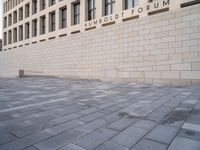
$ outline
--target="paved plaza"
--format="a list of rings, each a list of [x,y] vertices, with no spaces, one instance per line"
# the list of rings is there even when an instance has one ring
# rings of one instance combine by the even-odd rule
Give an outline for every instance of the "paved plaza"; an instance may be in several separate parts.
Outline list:
[[[152,85],[128,83],[112,83],[96,81],[80,80],[73,80],[50,78],[25,78],[21,79],[5,78],[0,78],[0,150],[60,150],[154,150],[200,150],[200,87],[196,86],[186,87],[175,87],[156,85]]]

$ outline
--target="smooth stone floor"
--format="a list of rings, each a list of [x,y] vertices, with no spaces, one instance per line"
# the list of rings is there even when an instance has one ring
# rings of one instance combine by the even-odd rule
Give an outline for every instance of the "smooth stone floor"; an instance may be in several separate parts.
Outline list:
[[[113,83],[96,81],[82,80],[72,80],[52,78],[25,78],[21,79],[7,78],[0,78],[0,150],[89,150],[200,150],[200,86],[193,86],[187,87],[154,85],[127,83]]]

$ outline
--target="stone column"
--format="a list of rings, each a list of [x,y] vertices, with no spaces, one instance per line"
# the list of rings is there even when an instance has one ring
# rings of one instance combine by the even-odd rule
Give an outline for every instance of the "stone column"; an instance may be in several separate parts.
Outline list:
[[[96,18],[101,18],[103,16],[103,12],[104,8],[103,5],[104,1],[103,3],[104,0],[97,0],[96,3]]]
[[[58,7],[55,11],[55,31],[58,31],[60,27],[60,17],[59,12],[60,14],[59,9]]]
[[[72,13],[72,5],[70,1],[68,1],[67,4],[67,28],[70,29],[72,25],[72,16],[73,18]]]
[[[86,6],[86,0],[81,0],[80,3],[80,25],[84,26],[84,24],[86,20],[86,12],[87,14],[86,9],[87,11]],[[82,31],[84,31],[84,28],[81,28]]]

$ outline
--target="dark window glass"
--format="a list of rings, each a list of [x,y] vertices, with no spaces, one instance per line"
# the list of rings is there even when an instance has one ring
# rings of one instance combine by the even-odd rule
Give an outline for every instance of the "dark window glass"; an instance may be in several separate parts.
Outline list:
[[[96,0],[88,0],[88,20],[92,20],[95,19],[96,15]]]
[[[64,8],[62,8],[60,12],[61,17],[60,15],[61,19],[61,26],[59,27],[64,28],[67,26],[67,11],[66,7]]]
[[[114,13],[115,7],[115,0],[105,0],[105,15],[109,15]]]
[[[50,32],[55,31],[55,12],[51,12],[53,13],[50,13]]]
[[[75,5],[74,3],[74,25],[81,23],[80,22],[80,3],[76,3]]]
[[[138,0],[125,0],[125,9],[133,8],[134,7],[138,5]]]

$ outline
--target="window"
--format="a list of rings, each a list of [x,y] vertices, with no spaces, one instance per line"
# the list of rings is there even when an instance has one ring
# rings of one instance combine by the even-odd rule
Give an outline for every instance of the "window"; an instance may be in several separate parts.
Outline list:
[[[40,10],[44,10],[46,6],[46,0],[41,0],[40,3]]]
[[[17,11],[14,11],[13,14],[13,24],[16,23],[17,23]]]
[[[37,12],[37,0],[32,0],[32,14],[38,13]]]
[[[25,16],[26,18],[30,16],[30,4],[29,3],[25,5]]]
[[[97,0],[88,0],[88,20],[92,20],[95,19],[96,15],[96,3],[95,5],[96,1]]]
[[[8,32],[8,44],[11,44],[12,42],[12,31],[10,29]]]
[[[67,24],[67,8],[65,7],[63,8],[61,8],[60,11],[60,28],[66,28]]]
[[[37,35],[37,19],[36,19],[32,21],[32,37],[36,37]]]
[[[30,26],[28,21],[25,25],[25,39],[29,39],[30,35]]]
[[[46,26],[46,18],[47,17],[43,16],[41,17],[40,18],[40,35],[45,34]]]
[[[74,5],[74,25],[81,23],[80,22],[80,2],[76,3]]]
[[[14,28],[13,31],[13,43],[17,42],[17,28]]]
[[[20,8],[19,9],[19,21],[23,20],[23,7],[22,7]]]
[[[4,46],[7,45],[7,32],[4,32]]]
[[[12,24],[12,16],[13,15],[9,14],[8,19],[8,26],[11,26]]]
[[[114,13],[115,7],[115,0],[105,0],[105,15],[109,15]]]
[[[19,41],[22,41],[23,39],[23,26],[21,24],[19,27]]]
[[[55,4],[55,0],[49,0],[49,6],[51,6]]]
[[[8,27],[7,26],[7,17],[4,17],[4,28]]]
[[[138,5],[138,0],[125,0],[125,9],[133,8],[134,7]]]
[[[49,20],[50,18],[49,23],[50,23],[49,26],[49,32],[51,32],[55,31],[55,12],[51,12],[49,15]]]

